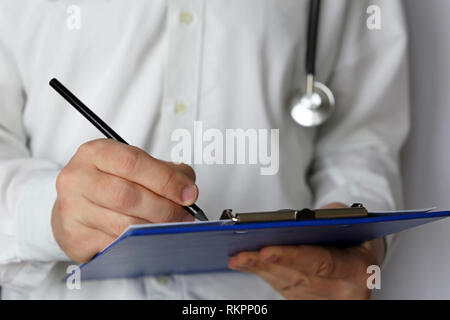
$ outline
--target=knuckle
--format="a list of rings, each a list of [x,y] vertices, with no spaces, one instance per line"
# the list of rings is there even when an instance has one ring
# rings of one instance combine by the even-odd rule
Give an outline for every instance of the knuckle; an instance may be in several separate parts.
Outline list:
[[[111,190],[113,199],[117,209],[129,209],[133,208],[137,205],[138,201],[138,194],[134,188],[128,183],[123,182],[112,184]]]
[[[126,176],[130,175],[134,172],[137,166],[139,159],[139,155],[140,155],[139,151],[133,148],[127,149],[129,148],[125,149],[124,149],[118,153],[117,157],[117,161],[116,161],[118,168],[119,171]]]
[[[176,185],[175,181],[177,176],[176,175],[176,171],[175,171],[171,169],[169,170],[168,171],[165,180],[162,184],[161,193],[161,195],[165,196],[171,194],[172,192],[172,190]]]
[[[76,178],[76,175],[74,171],[70,169],[67,166],[61,170],[57,177],[56,182],[56,189],[59,194],[61,192],[73,184]]]
[[[192,178],[194,181],[195,183],[196,178],[196,174],[193,168],[189,165],[182,163],[178,166],[180,166],[181,171],[185,173],[188,177]]]
[[[321,258],[319,262],[317,270],[316,275],[321,276],[326,276],[332,273],[334,269],[334,261],[332,255],[328,250],[324,250]]]
[[[76,153],[82,156],[86,156],[90,155],[95,152],[98,147],[99,143],[99,140],[93,140],[82,144],[78,149]]]

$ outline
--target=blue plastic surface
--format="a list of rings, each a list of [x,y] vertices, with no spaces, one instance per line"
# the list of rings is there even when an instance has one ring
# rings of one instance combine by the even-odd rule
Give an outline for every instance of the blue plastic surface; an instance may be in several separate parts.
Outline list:
[[[230,270],[226,266],[229,257],[241,251],[255,250],[272,245],[319,244],[334,244],[339,245],[360,243],[448,217],[450,212],[416,212],[391,215],[381,215],[373,217],[281,222],[255,223],[224,225],[220,222],[178,224],[160,227],[156,225],[143,228],[129,230],[87,264],[81,265],[81,279],[86,280],[127,277],[135,277],[164,274],[209,272]]]

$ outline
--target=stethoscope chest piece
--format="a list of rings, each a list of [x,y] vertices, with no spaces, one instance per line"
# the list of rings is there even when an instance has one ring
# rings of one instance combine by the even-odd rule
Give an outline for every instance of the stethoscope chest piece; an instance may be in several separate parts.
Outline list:
[[[314,127],[319,126],[328,120],[335,110],[335,102],[334,95],[328,87],[319,82],[313,82],[314,84],[312,90],[309,90],[305,93],[296,95],[292,100],[290,107],[291,118],[298,124],[305,127]]]

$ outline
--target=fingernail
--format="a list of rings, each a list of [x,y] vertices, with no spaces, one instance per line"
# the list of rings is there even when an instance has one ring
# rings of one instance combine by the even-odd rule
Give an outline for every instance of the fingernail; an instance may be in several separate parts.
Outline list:
[[[196,195],[196,189],[195,185],[192,185],[185,187],[182,192],[182,200],[184,204],[190,204],[194,202]]]

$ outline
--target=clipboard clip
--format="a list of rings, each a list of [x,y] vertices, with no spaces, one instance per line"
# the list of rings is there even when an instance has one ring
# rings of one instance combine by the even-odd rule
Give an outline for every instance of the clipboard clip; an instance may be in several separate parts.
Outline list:
[[[227,209],[223,210],[220,220],[232,220],[235,224],[242,223],[267,222],[284,221],[300,221],[309,220],[334,219],[364,217],[368,217],[368,212],[362,204],[358,203],[354,203],[351,207],[347,208],[319,209],[311,209],[305,208],[300,210],[290,209],[283,209],[275,211],[255,212],[239,213],[233,214],[231,209]]]

